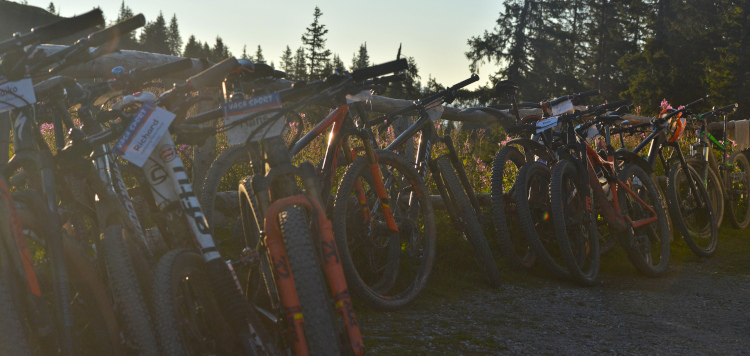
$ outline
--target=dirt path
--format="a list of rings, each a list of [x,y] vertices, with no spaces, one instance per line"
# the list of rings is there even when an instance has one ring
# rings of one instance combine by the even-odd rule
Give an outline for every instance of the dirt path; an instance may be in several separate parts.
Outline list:
[[[583,288],[549,279],[542,279],[529,283],[508,283],[497,291],[479,287],[472,290],[455,291],[456,296],[449,298],[433,298],[415,303],[409,310],[391,313],[365,312],[359,317],[369,354],[528,354],[532,355],[587,354],[607,353],[616,355],[651,354],[659,355],[750,354],[750,274],[726,273],[712,261],[702,263],[691,263],[671,270],[666,277],[658,279],[635,276],[602,276],[600,285],[590,288]]]

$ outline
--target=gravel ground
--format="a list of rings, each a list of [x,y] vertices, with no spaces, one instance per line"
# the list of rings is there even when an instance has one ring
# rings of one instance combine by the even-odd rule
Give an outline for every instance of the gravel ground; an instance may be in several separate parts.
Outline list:
[[[480,287],[458,290],[445,297],[427,296],[403,311],[387,313],[366,310],[358,315],[369,353],[381,355],[404,354],[512,354],[552,355],[567,354],[663,355],[750,354],[750,273],[721,272],[720,261],[710,260],[701,262],[696,261],[672,268],[666,277],[655,279],[635,275],[623,276],[602,275],[598,286],[583,288],[548,278],[530,277],[531,282],[524,281],[522,272],[520,281],[512,281],[495,290]]]

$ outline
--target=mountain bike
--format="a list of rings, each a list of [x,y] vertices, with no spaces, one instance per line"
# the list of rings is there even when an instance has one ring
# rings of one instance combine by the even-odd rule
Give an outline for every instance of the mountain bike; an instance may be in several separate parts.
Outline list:
[[[686,119],[681,116],[686,110],[703,101],[698,100],[680,109],[666,112],[655,118],[649,123],[644,123],[627,128],[612,130],[614,134],[649,126],[652,131],[632,152],[637,155],[649,144],[649,148],[647,161],[652,168],[658,159],[664,167],[668,169],[668,177],[666,194],[670,216],[672,220],[688,246],[695,254],[701,257],[710,257],[715,253],[718,242],[718,223],[715,216],[710,196],[697,171],[688,164],[687,160],[679,148],[678,142],[684,132]],[[664,148],[672,148],[675,156],[668,161],[663,154]]]
[[[393,122],[397,116],[417,111],[418,119],[384,149],[390,151],[396,151],[403,145],[412,143],[412,138],[419,134],[420,139],[415,159],[417,171],[424,180],[429,170],[456,229],[462,232],[470,244],[480,268],[492,287],[500,286],[501,280],[493,256],[478,219],[482,213],[474,191],[470,184],[462,162],[459,158],[450,136],[439,137],[429,113],[428,109],[433,107],[438,108],[444,103],[450,103],[455,99],[456,91],[480,79],[476,74],[472,77],[401,109],[370,121],[369,125],[380,125],[381,132]],[[431,157],[433,143],[443,143],[449,153],[436,158]],[[414,202],[412,195],[408,201]]]
[[[709,194],[716,203],[713,208],[717,211],[717,223],[719,227],[725,206],[729,214],[727,215],[732,226],[737,229],[743,229],[750,225],[750,179],[748,175],[750,164],[743,152],[732,152],[731,147],[726,142],[728,115],[737,110],[737,104],[733,104],[701,114],[696,117],[700,124],[696,141],[690,148],[691,158],[687,161],[698,172],[707,188]],[[720,141],[708,131],[708,121],[719,115],[723,116],[723,127],[721,139],[724,143]],[[722,163],[718,163],[712,147],[719,151]]]

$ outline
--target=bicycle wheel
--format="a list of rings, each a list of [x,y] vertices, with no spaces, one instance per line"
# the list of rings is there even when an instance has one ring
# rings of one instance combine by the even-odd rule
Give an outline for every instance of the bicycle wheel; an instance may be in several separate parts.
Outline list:
[[[491,287],[498,287],[501,283],[501,279],[495,262],[481,226],[478,221],[474,210],[465,191],[458,178],[448,158],[443,156],[436,159],[435,164],[445,185],[450,200],[444,203],[453,205],[460,216],[451,217],[460,221],[460,228],[469,242],[473,250],[476,259],[480,267],[484,272]]]
[[[560,247],[554,233],[554,226],[552,219],[549,192],[549,184],[551,180],[551,171],[547,166],[539,162],[529,162],[522,167],[516,182],[514,198],[516,204],[518,217],[525,237],[534,250],[537,260],[548,270],[556,276],[562,278],[571,278],[560,253]]]
[[[205,176],[201,191],[200,203],[205,217],[212,234],[216,234],[216,229],[221,229],[223,234],[230,232],[233,239],[236,232],[239,232],[236,211],[232,206],[223,207],[219,211],[222,217],[214,221],[217,205],[216,207],[217,194],[221,192],[235,192],[240,180],[250,173],[249,155],[247,149],[244,145],[228,147],[217,157],[211,165]]]
[[[642,168],[635,164],[627,164],[617,177],[630,188],[641,199],[656,212],[657,221],[648,224],[637,228],[631,228],[624,232],[619,234],[619,240],[630,261],[639,272],[652,277],[659,277],[667,271],[670,258],[670,231],[666,213],[661,202],[661,196],[656,185],[650,177]],[[634,221],[651,217],[651,212],[631,195],[620,187],[618,191],[618,199],[621,211],[627,212],[630,219]]]
[[[219,355],[237,354],[243,352],[242,344],[224,318],[213,295],[214,291],[206,273],[204,259],[197,253],[182,249],[169,251],[161,258],[154,274],[153,293],[155,324],[162,354],[169,355]],[[271,343],[259,321],[256,317],[249,323],[265,337],[264,341]],[[255,354],[262,354],[260,349]]]
[[[667,196],[669,203],[670,215],[689,248],[697,255],[701,257],[711,257],[716,251],[718,240],[718,229],[716,220],[712,210],[710,197],[704,185],[700,183],[700,177],[694,169],[688,166],[686,172],[684,167],[678,162],[671,167],[667,186]],[[697,189],[698,195],[694,195],[686,174],[689,174]]]
[[[399,155],[389,151],[376,150],[377,157],[390,208],[399,230],[396,234],[388,229],[365,156],[358,158],[347,169],[339,185],[334,204],[332,219],[334,234],[344,270],[347,277],[347,285],[370,306],[382,310],[395,310],[403,307],[415,300],[424,288],[431,273],[436,253],[436,229],[433,209],[424,182],[412,164]],[[360,192],[362,200],[367,206],[361,206],[357,196]],[[363,212],[364,208],[368,212],[366,217]],[[414,199],[410,204],[410,195]]]
[[[746,157],[742,152],[735,152],[730,155],[727,166],[728,170],[724,185],[727,195],[726,202],[729,220],[733,227],[737,229],[746,229],[750,224],[750,163]]]
[[[574,161],[562,160],[553,167],[549,188],[551,212],[555,235],[559,245],[561,255],[566,265],[571,278],[581,285],[588,286],[594,285],[598,277],[600,256],[596,214],[593,209],[592,190],[579,178],[588,172],[579,172]]]
[[[101,254],[104,260],[108,277],[121,327],[125,335],[126,345],[131,351],[146,355],[159,355],[156,339],[151,322],[150,315],[134,269],[129,257],[128,250],[123,239],[123,230],[120,226],[114,225],[104,229],[101,238]]]
[[[308,348],[311,355],[340,355],[340,348],[336,321],[333,313],[332,304],[321,269],[321,261],[310,230],[310,225],[303,209],[296,207],[290,207],[280,213],[278,217],[282,233],[284,238],[289,265],[299,299],[301,311],[305,321],[303,326]]]
[[[714,214],[717,222],[717,226],[721,227],[723,219],[725,202],[722,182],[716,172],[709,166],[707,173],[707,180],[703,182],[710,197]],[[701,175],[705,166],[705,162],[699,158],[691,158],[686,159],[689,165],[698,172],[699,176]]]
[[[536,259],[533,250],[524,236],[516,213],[517,209],[513,197],[519,172],[525,163],[524,155],[516,148],[511,146],[505,146],[498,151],[494,158],[491,180],[491,193],[493,220],[500,249],[507,263],[513,268],[521,270],[533,267]]]

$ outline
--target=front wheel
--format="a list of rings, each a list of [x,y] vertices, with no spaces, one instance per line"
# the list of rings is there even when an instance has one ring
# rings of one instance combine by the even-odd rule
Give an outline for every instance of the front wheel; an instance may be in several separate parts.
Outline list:
[[[727,195],[726,202],[729,220],[733,227],[737,229],[746,229],[750,224],[750,163],[743,152],[734,152],[729,158],[727,167],[728,171],[724,185]]]
[[[398,228],[398,233],[389,230],[370,170],[364,157],[358,158],[347,170],[342,179],[337,192],[332,215],[332,222],[337,245],[349,287],[372,307],[383,310],[395,310],[403,307],[415,300],[424,288],[434,265],[436,250],[436,232],[434,212],[424,182],[414,167],[401,156],[389,151],[375,150],[390,210]]]
[[[711,204],[710,197],[705,187],[701,182],[699,174],[691,167],[684,167],[678,162],[671,167],[667,185],[667,195],[670,213],[675,225],[682,235],[687,245],[696,255],[707,258],[713,256],[718,244],[718,228]],[[697,195],[691,187],[691,181],[697,190]]]
[[[579,172],[574,161],[562,160],[553,167],[551,181],[549,187],[552,218],[556,238],[559,244],[561,254],[570,275],[577,283],[587,286],[595,284],[598,276],[600,258],[598,233],[596,215],[593,210],[592,193],[591,187],[582,182],[581,176],[589,172]]]
[[[448,158],[444,157],[438,157],[435,162],[436,166],[445,185],[449,200],[445,201],[446,205],[452,204],[455,208],[459,216],[451,217],[459,221],[460,227],[472,247],[476,259],[480,267],[485,273],[491,287],[498,287],[501,283],[501,279],[495,262],[488,244],[474,210],[465,191],[458,178]]]
[[[526,160],[523,155],[517,148],[510,146],[505,146],[498,151],[494,158],[491,180],[491,195],[493,220],[500,249],[507,263],[513,268],[520,270],[532,268],[536,259],[533,250],[524,236],[518,219],[517,208],[513,197],[515,189],[515,183],[518,179],[519,173]]]
[[[713,212],[717,222],[717,226],[721,227],[723,219],[725,207],[724,191],[721,180],[720,180],[718,175],[711,167],[705,168],[706,162],[700,157],[692,157],[686,160],[690,166],[698,172],[699,176],[702,175],[703,170],[707,168],[707,177],[706,181],[700,180],[706,188],[712,203]]]
[[[640,167],[634,164],[627,164],[617,177],[644,202],[647,206],[640,203],[636,197],[628,193],[622,187],[618,187],[618,195],[621,211],[626,212],[632,221],[649,218],[654,215],[647,209],[649,207],[655,211],[657,220],[646,225],[635,228],[630,228],[621,234],[619,241],[625,250],[630,261],[639,272],[652,277],[659,277],[667,271],[670,257],[670,231],[666,213],[661,202],[661,196],[656,185],[647,173]]]

